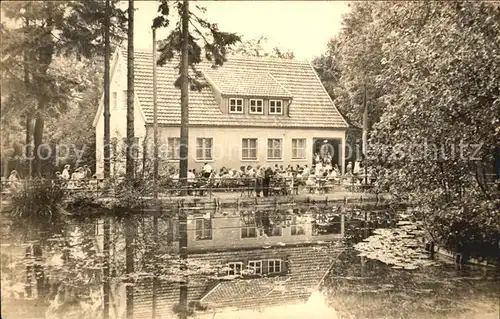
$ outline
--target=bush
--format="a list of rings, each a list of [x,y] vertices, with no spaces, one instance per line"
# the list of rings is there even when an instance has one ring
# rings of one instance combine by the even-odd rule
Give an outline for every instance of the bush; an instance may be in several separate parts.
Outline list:
[[[20,229],[35,229],[54,230],[61,229],[63,222],[63,217],[66,213],[62,205],[65,196],[65,192],[61,185],[50,180],[40,179],[35,179],[23,183],[11,196],[12,209],[11,213],[14,227]]]
[[[499,258],[500,226],[499,199],[489,200],[481,200],[469,198],[456,205],[439,208],[435,208],[431,211],[424,212],[426,227],[435,240],[449,250],[463,254],[465,258],[471,257],[476,258]]]

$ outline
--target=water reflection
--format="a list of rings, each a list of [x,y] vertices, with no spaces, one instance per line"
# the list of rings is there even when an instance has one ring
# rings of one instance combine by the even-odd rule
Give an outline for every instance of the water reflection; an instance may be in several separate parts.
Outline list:
[[[315,318],[321,318],[338,319],[337,314],[335,310],[328,306],[328,302],[325,295],[319,291],[314,291],[307,301],[302,303],[285,304],[267,307],[259,311],[255,310],[243,310],[239,309],[231,310],[227,310],[223,312],[216,312],[212,314],[205,314],[198,317],[200,318],[233,319],[275,318],[273,319],[292,319]]]
[[[305,209],[265,210],[253,207],[242,210],[193,211],[188,214],[186,228],[179,227],[177,215],[167,214],[155,218],[151,216],[136,216],[131,219],[118,218],[82,219],[69,218],[56,230],[38,228],[39,240],[28,241],[38,237],[31,232],[29,238],[23,237],[18,228],[12,228],[2,247],[2,309],[4,317],[21,318],[43,313],[50,318],[102,318],[104,278],[103,266],[109,261],[109,312],[111,318],[125,318],[127,309],[127,285],[129,302],[132,297],[134,318],[167,318],[192,316],[218,318],[308,318],[312,316],[320,318],[406,318],[435,317],[456,318],[466,313],[472,316],[477,309],[482,316],[495,312],[498,279],[493,271],[467,267],[459,269],[443,264],[438,267],[427,267],[409,271],[393,269],[383,263],[360,256],[344,238],[356,239],[370,233],[374,227],[394,224],[391,216],[383,212],[385,219],[373,213],[371,219],[362,213],[342,212],[338,209]],[[188,260],[181,260],[178,255],[180,236],[187,236]],[[105,244],[105,229],[109,229],[109,244]],[[109,228],[104,227],[104,219],[108,220]],[[187,305],[187,310],[181,306],[181,301]],[[35,255],[35,248],[42,250]],[[188,268],[181,272],[181,265]]]
[[[442,262],[437,266],[424,267],[414,270],[395,270],[391,266],[376,260],[372,260],[362,256],[358,256],[359,252],[353,249],[349,249],[339,256],[334,263],[331,271],[325,282],[325,290],[328,295],[329,305],[338,311],[339,318],[497,318],[500,311],[498,300],[500,283],[497,270],[470,266],[457,266],[453,264]]]

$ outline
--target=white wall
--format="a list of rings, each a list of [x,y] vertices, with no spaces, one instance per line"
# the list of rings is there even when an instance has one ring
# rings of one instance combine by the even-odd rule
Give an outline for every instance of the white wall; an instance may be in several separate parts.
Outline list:
[[[126,105],[123,105],[121,95],[123,91],[127,89],[126,71],[126,61],[119,55],[116,68],[111,76],[110,95],[110,140],[117,138],[120,142],[126,135]],[[104,161],[104,115],[102,111],[97,122],[96,129],[96,172],[99,177],[103,177]],[[145,136],[145,124],[144,119],[140,110],[140,103],[136,95],[134,102],[134,124],[135,136],[139,138],[139,143],[141,143]],[[123,163],[111,163],[111,175],[116,170],[123,170],[125,164]],[[113,92],[117,92],[117,107],[113,107]]]
[[[312,164],[313,150],[313,138],[328,138],[341,140],[341,152],[340,161],[344,164],[345,130],[328,129],[278,128],[246,128],[210,127],[191,127],[189,130],[189,153],[188,164],[190,169],[193,168],[198,171],[206,161],[202,160],[200,161],[196,160],[196,139],[202,137],[209,138],[213,138],[213,161],[209,161],[214,168],[220,168],[224,166],[230,168],[238,168],[241,166],[263,164],[275,166],[275,164],[287,166],[289,164],[294,166],[297,164],[302,165],[306,164],[310,166]],[[241,160],[241,154],[242,138],[258,138],[258,159],[254,161]],[[267,138],[279,138],[283,139],[283,156],[281,160],[267,160]],[[292,138],[306,138],[306,158],[300,160],[291,158],[292,154]],[[180,137],[180,127],[160,127],[160,154],[162,145],[166,150],[167,137]],[[150,141],[152,141],[153,131],[152,127],[148,126]],[[178,165],[178,160],[170,162],[174,165]]]

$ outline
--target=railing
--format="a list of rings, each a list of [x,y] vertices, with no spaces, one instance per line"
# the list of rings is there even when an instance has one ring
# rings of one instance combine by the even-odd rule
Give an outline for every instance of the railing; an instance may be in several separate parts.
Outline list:
[[[201,177],[180,179],[168,178],[162,178],[158,181],[159,187],[159,194],[163,196],[178,196],[186,194],[192,196],[207,196],[212,197],[214,192],[225,193],[239,193],[240,197],[261,194],[265,196],[273,196],[296,195],[300,193],[315,194],[326,194],[336,187],[343,186],[352,191],[368,189],[372,189],[373,185],[358,184],[356,181],[364,181],[364,176],[323,177],[308,179],[284,176],[274,176],[268,179],[252,177],[215,177],[205,178]],[[103,196],[115,197],[120,190],[124,179],[107,179],[63,180],[21,180],[14,182],[2,181],[2,193],[7,194],[26,186],[33,187],[49,182],[57,184],[69,194],[82,193],[88,193]],[[137,182],[136,188],[145,196],[152,196],[153,188],[151,179]],[[185,179],[186,183],[180,183]]]

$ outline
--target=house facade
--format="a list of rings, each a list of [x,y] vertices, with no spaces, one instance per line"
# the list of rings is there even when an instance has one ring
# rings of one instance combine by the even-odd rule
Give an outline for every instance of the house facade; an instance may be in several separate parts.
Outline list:
[[[189,278],[186,298],[191,309],[201,305],[203,309],[195,309],[198,314],[226,313],[227,309],[264,311],[271,307],[304,304],[319,287],[337,258],[344,250],[344,218],[340,211],[324,211],[312,206],[305,208],[276,209],[242,208],[222,208],[215,210],[190,210],[187,221],[187,238]],[[176,317],[175,310],[178,305],[181,287],[173,269],[178,266],[179,229],[177,219],[166,213],[164,218],[158,218],[159,247],[157,254],[170,256],[158,267],[170,273],[159,280],[156,290],[157,313],[163,318]],[[152,318],[153,283],[150,278],[143,278],[135,284],[134,318]],[[115,221],[111,226],[113,237],[112,251],[124,251],[124,241],[121,222]],[[144,216],[136,236],[140,239],[151,235],[147,230],[152,226],[152,217]],[[115,295],[113,303],[118,305],[119,311],[124,316],[125,290],[122,286]],[[99,242],[98,251],[102,250],[102,221],[96,225],[96,234]],[[136,269],[140,269],[143,262],[140,257],[136,261]],[[142,256],[141,252],[136,252],[136,256]]]
[[[315,153],[326,149],[332,154],[334,163],[343,169],[344,157],[343,153],[348,125],[333,103],[310,63],[301,61],[272,58],[230,56],[223,66],[215,68],[205,61],[196,67],[205,86],[200,91],[192,90],[189,96],[189,145],[188,164],[190,168],[198,169],[207,161],[215,168],[237,168],[249,165],[311,165]],[[178,165],[180,142],[180,90],[173,85],[178,75],[177,61],[172,61],[157,69],[157,99],[161,162]],[[153,125],[152,52],[138,51],[134,55],[135,67],[135,135],[139,146],[137,152],[139,157],[152,153]],[[126,52],[118,49],[112,58],[110,108],[111,140],[122,145],[126,132]],[[102,100],[94,120],[97,139],[97,174],[102,176],[103,168],[104,129],[103,106]],[[123,170],[124,160],[117,156],[120,152],[120,145],[113,147],[112,171]]]

